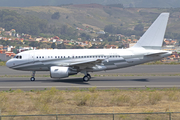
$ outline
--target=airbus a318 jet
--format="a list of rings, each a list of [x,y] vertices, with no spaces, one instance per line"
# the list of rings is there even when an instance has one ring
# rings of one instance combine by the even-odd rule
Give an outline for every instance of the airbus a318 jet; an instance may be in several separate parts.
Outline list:
[[[30,79],[31,81],[35,81],[35,71],[50,71],[51,78],[63,78],[79,73],[79,72],[84,74],[83,81],[88,82],[91,78],[90,72],[103,71],[122,68],[128,67],[144,63],[161,59],[168,56],[173,53],[169,51],[165,51],[161,50],[162,45],[167,24],[169,16],[169,13],[161,13],[159,16],[149,28],[138,41],[133,47],[126,49],[65,49],[43,50],[34,50],[26,51],[19,53],[13,58],[7,61],[6,66],[13,69],[17,70],[28,71],[32,71],[32,76]]]

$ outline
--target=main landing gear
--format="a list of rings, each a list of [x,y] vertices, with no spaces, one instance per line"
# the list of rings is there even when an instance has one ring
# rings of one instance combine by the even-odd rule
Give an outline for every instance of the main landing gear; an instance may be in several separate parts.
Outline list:
[[[91,75],[89,74],[85,74],[85,76],[83,78],[83,82],[87,82],[91,79]]]
[[[35,72],[37,71],[32,71],[32,77],[30,79],[31,81],[35,81]]]

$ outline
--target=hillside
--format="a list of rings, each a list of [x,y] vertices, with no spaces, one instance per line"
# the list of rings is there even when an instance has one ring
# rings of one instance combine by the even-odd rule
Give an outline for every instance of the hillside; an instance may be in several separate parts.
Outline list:
[[[180,1],[178,0],[25,0],[27,1],[21,0],[0,0],[0,6],[22,7],[35,6],[54,6],[66,4],[89,4],[93,3],[105,5],[110,4],[122,4],[126,7],[141,7],[145,8],[146,7],[150,8],[155,7],[166,8],[170,8],[179,7],[180,5]]]
[[[165,9],[155,8],[121,8],[104,6],[99,4],[86,4],[82,5],[73,5],[58,7],[52,6],[48,6],[26,7],[0,7],[0,11],[2,9],[9,9],[17,12],[22,15],[27,16],[35,16],[41,19],[46,20],[48,21],[48,25],[53,25],[59,27],[63,25],[67,25],[74,28],[78,27],[84,29],[88,27],[96,31],[103,30],[105,26],[111,24],[115,26],[120,26],[127,29],[134,29],[135,25],[142,23],[145,27],[145,29],[149,27],[149,26],[156,18],[161,12],[169,12],[171,13],[169,22],[167,32],[178,33],[180,33],[180,23],[179,25],[180,17],[180,9],[178,8]],[[60,12],[60,18],[57,20],[51,19],[52,14],[56,12]]]

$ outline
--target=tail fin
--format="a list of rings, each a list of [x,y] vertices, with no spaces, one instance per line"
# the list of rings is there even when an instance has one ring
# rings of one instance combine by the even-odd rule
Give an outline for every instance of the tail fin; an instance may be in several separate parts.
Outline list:
[[[167,24],[169,16],[169,13],[161,13],[159,16],[149,28],[143,35],[139,40],[132,48],[138,47],[142,47],[148,49],[161,49],[164,37],[164,36],[166,29]]]

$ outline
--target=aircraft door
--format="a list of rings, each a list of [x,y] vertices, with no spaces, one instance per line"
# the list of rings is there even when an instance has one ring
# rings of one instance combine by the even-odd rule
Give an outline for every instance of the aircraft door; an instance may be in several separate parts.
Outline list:
[[[30,62],[34,62],[34,56],[35,58],[34,53],[35,52],[30,52],[29,55],[29,60]]]

